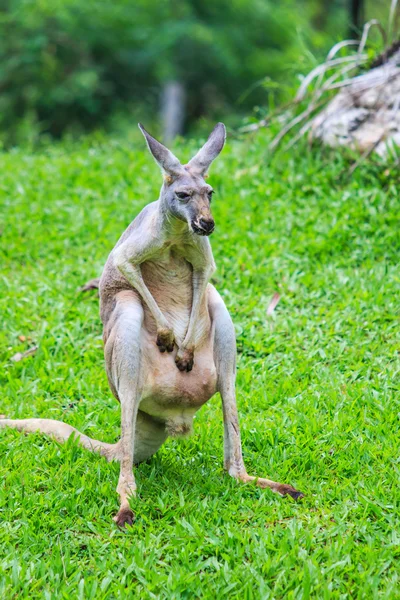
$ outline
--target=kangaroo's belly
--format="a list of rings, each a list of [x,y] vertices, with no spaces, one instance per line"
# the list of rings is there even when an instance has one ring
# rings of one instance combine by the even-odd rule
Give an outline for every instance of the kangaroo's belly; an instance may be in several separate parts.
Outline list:
[[[168,434],[174,436],[184,435],[191,432],[193,417],[197,410],[217,392],[217,376],[213,353],[213,343],[211,331],[200,347],[195,350],[193,370],[189,372],[182,372],[175,366],[176,347],[172,353],[160,353],[155,343],[154,336],[144,328],[143,333],[143,349],[142,358],[144,379],[139,410],[164,423]]]

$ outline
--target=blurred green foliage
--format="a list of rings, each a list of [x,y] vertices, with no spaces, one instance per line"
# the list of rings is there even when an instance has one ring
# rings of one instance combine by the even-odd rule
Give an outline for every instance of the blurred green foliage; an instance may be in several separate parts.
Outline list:
[[[20,143],[44,133],[59,136],[67,131],[76,132],[111,125],[126,128],[127,114],[132,122],[135,111],[146,122],[156,122],[164,83],[173,80],[180,82],[186,91],[186,129],[203,117],[229,119],[229,115],[249,114],[255,106],[267,107],[292,91],[295,75],[306,72],[321,59],[332,44],[348,34],[350,0],[279,0],[134,0],[2,0],[0,7],[0,138],[7,144]],[[384,0],[365,0],[365,17],[388,15],[388,7]]]
[[[162,0],[157,2],[122,0],[4,0],[0,14],[0,129],[7,144],[18,142],[29,132],[48,132],[56,136],[68,130],[90,129],[104,124],[109,115],[139,107],[141,115],[151,119],[158,110],[160,92],[165,81],[176,79],[185,86],[187,97],[187,125],[201,115],[218,116],[234,111],[245,112],[258,103],[266,103],[267,95],[263,81],[282,81],[287,69],[299,64],[306,53],[302,47],[304,40],[320,43],[319,33],[313,34],[312,16],[318,7],[318,2],[254,0]]]

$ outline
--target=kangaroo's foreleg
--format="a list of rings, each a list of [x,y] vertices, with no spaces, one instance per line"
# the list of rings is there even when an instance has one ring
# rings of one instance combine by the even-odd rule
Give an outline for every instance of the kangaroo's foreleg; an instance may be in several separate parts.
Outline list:
[[[214,359],[216,364],[218,380],[217,384],[222,400],[224,427],[224,467],[232,477],[244,482],[255,481],[256,485],[262,488],[267,487],[283,496],[288,494],[297,499],[304,495],[289,485],[283,484],[267,479],[248,475],[243,460],[235,391],[236,365],[236,342],[233,324],[223,301],[213,287],[210,294],[210,311],[214,329]]]
[[[129,240],[122,244],[115,253],[114,261],[117,267],[127,280],[138,292],[149,309],[156,323],[157,331],[157,339],[156,343],[161,352],[172,352],[174,348],[175,337],[173,331],[145,283],[142,276],[140,264],[149,258],[153,249],[151,249],[150,241],[146,240],[146,236],[143,232],[141,243]],[[148,241],[150,249],[146,244]]]
[[[187,332],[176,356],[175,362],[179,370],[184,371],[192,371],[194,361],[195,339],[197,330],[197,326],[201,307],[210,277],[214,271],[213,260],[208,265],[201,269],[194,269],[192,276],[192,305],[188,328]]]

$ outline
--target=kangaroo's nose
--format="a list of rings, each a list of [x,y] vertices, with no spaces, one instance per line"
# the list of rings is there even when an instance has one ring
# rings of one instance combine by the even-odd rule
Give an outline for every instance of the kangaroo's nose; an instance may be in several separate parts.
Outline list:
[[[202,217],[199,220],[199,224],[202,229],[208,234],[212,232],[213,231],[215,227],[215,223],[213,219],[206,219]]]

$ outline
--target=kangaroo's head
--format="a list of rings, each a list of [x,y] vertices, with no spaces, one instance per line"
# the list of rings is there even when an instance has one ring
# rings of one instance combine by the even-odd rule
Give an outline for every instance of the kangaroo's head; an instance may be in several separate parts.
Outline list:
[[[213,189],[205,180],[209,166],[221,151],[224,145],[226,134],[225,127],[222,123],[218,123],[210,135],[207,141],[195,156],[186,165],[182,165],[172,152],[154,138],[139,124],[141,130],[147,142],[149,150],[163,171],[164,181],[161,190],[160,200],[170,216],[187,223],[190,231],[197,235],[208,236],[214,231],[215,225],[211,212],[210,206]]]

